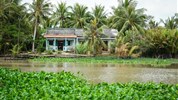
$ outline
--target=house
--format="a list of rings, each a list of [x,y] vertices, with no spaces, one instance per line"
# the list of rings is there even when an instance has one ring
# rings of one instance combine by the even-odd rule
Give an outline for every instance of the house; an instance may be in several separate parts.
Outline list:
[[[85,41],[85,34],[83,29],[67,28],[61,28],[57,29],[53,28],[55,29],[48,29],[44,35],[44,36],[46,39],[46,50],[53,50],[58,51],[56,50],[69,51],[74,51],[76,45],[83,41]],[[118,33],[117,30],[113,29],[104,29],[103,32],[103,34],[101,38],[105,43],[108,47],[108,51],[110,47],[110,42],[114,41],[117,34]]]

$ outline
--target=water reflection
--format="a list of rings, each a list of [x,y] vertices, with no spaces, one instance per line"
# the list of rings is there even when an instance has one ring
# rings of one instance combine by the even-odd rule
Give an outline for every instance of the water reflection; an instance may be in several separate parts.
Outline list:
[[[50,62],[40,63],[36,62],[20,61],[2,61],[1,59],[0,64],[0,66],[9,68],[14,69],[19,69],[26,72],[31,71],[38,71],[55,72],[59,72],[63,70],[65,71],[69,71],[75,73],[75,74],[79,72],[83,74],[86,79],[93,83],[106,82],[112,83],[115,82],[129,82],[133,81],[144,82],[152,81],[157,82],[171,83],[174,84],[178,83],[178,67],[177,65],[173,65],[167,68],[153,68],[149,66],[137,65],[130,65],[110,64],[104,64],[84,63],[67,63],[69,62],[61,63],[54,63]]]

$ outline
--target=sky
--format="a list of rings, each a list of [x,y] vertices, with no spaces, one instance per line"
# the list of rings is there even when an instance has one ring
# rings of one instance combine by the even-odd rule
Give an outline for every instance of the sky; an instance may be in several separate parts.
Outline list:
[[[173,16],[176,13],[178,13],[178,0],[137,0],[137,4],[138,2],[137,8],[143,8],[147,9],[146,14],[154,16],[155,20],[158,21],[161,19],[165,20],[166,19],[169,17]],[[82,4],[88,7],[90,11],[95,5],[97,5],[101,4],[101,5],[105,6],[106,13],[107,12],[112,12],[111,7],[115,6],[115,8],[118,4],[118,1],[116,0],[47,0],[50,2],[54,4],[56,4],[62,2],[66,2],[68,6],[69,5],[72,6],[76,3]],[[32,3],[33,0],[22,0],[23,3]]]

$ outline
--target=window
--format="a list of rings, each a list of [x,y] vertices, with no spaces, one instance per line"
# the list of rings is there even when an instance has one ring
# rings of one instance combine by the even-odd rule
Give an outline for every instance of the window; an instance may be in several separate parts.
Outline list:
[[[71,41],[68,41],[68,45],[70,46],[71,45]]]
[[[53,45],[53,40],[49,40],[49,45]]]

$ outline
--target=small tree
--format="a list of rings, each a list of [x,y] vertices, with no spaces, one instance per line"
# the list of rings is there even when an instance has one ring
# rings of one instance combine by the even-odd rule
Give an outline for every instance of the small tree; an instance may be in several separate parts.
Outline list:
[[[102,41],[101,37],[102,33],[102,27],[98,28],[97,26],[97,22],[95,18],[94,20],[91,21],[90,26],[89,24],[86,30],[86,34],[87,42],[86,40],[88,47],[88,51],[91,51],[93,54],[95,56],[100,53],[102,53],[102,48],[106,48],[106,44]]]
[[[22,47],[16,44],[16,46],[15,44],[11,50],[10,50],[12,53],[13,57],[17,57],[17,56],[20,52]]]
[[[87,43],[83,43],[85,44],[78,44],[75,48],[76,53],[79,54],[86,54],[87,52]]]
[[[138,49],[139,49],[139,46],[133,45],[130,43],[125,41],[125,37],[120,37],[117,39],[116,48],[116,52],[118,56],[118,57],[123,58],[128,58],[132,57],[133,58],[138,57],[142,54],[141,53]]]
[[[32,48],[32,52],[36,51],[35,50],[35,42],[36,38],[37,30],[40,24],[44,19],[48,17],[49,14],[50,16],[51,4],[52,3],[49,3],[45,0],[33,0],[33,3],[28,5],[30,6],[30,10],[29,8],[30,11],[30,16],[31,14],[30,18],[31,17],[34,24],[34,30],[33,37]]]

